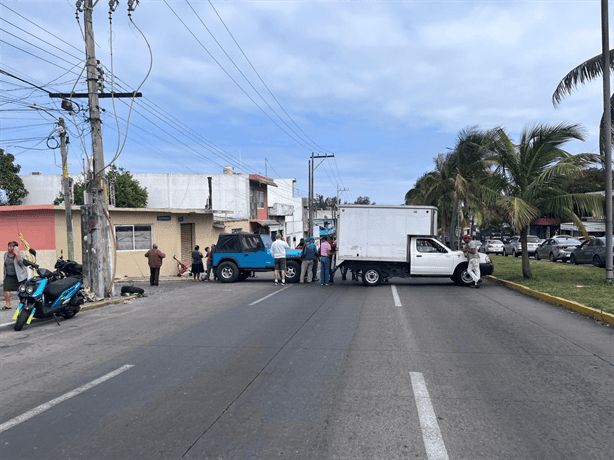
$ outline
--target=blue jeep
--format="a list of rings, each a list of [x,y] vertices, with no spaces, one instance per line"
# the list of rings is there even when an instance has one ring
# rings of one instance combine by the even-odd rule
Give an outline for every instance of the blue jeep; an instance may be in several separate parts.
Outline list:
[[[274,271],[274,260],[270,250],[272,243],[270,236],[250,233],[224,233],[219,235],[218,242],[213,251],[213,268],[216,272],[218,278],[221,282],[228,283],[245,280],[250,276],[251,272]],[[301,268],[300,250],[287,249],[286,254],[286,282],[294,283],[299,281]]]

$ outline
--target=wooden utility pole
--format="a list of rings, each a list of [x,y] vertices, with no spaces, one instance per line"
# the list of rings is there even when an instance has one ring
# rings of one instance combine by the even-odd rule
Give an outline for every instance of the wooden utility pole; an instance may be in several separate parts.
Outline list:
[[[92,156],[93,161],[91,175],[87,183],[87,192],[91,197],[91,205],[82,206],[83,262],[85,280],[97,297],[111,297],[112,269],[112,254],[110,236],[110,224],[108,220],[108,206],[107,183],[103,150],[98,89],[97,61],[95,55],[95,46],[93,24],[93,16],[94,0],[84,0],[84,27],[89,111],[91,128]]]
[[[350,190],[345,188],[340,190],[339,185],[337,185],[337,190],[336,201],[335,206],[333,210],[333,218],[336,219],[339,217],[338,214],[340,196],[340,192],[341,193],[345,191],[349,191]]]
[[[62,163],[62,168],[63,174],[62,183],[64,200],[68,250],[67,251],[67,256],[69,260],[74,260],[74,241],[73,232],[72,211],[71,188],[71,180],[68,174],[68,168],[66,142],[66,129],[64,119],[60,117],[58,121],[58,131],[60,136],[60,140]]]

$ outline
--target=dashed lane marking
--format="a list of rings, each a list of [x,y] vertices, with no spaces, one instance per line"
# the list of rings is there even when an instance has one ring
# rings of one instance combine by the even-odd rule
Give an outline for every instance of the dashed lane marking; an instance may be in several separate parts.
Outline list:
[[[289,288],[289,286],[286,286],[281,289],[266,296],[249,304],[249,306],[252,306],[261,302],[284,290]]]
[[[0,433],[1,433],[37,415],[45,411],[58,404],[86,391],[91,388],[99,384],[116,376],[135,365],[125,365],[120,368],[105,375],[91,382],[50,401],[31,410],[0,425]]]
[[[401,301],[399,296],[395,285],[391,285],[392,292],[396,308],[397,307],[402,307]]]
[[[416,372],[410,372],[411,380],[415,399],[417,407],[425,446],[428,460],[447,460],[449,459],[441,434],[434,411],[424,379],[423,374]]]

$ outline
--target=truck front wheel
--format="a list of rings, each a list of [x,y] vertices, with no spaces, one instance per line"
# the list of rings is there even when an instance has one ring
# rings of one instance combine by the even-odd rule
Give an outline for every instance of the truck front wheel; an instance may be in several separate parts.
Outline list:
[[[362,276],[363,284],[367,286],[376,286],[382,283],[382,273],[379,268],[375,267],[368,267],[362,271]]]
[[[451,278],[454,282],[456,284],[460,286],[470,286],[473,284],[473,280],[471,276],[468,272],[468,264],[463,264],[457,268],[454,274]]]
[[[285,274],[287,283],[294,283],[298,282],[300,277],[301,271],[301,265],[296,261],[292,260],[288,260],[286,264],[286,270]]]
[[[224,283],[231,283],[236,281],[239,275],[239,270],[236,264],[230,261],[226,261],[219,265],[217,272],[217,276],[220,281]]]

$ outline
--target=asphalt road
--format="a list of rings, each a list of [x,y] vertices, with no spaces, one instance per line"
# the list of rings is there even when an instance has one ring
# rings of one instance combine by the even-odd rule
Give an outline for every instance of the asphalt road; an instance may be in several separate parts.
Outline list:
[[[0,459],[262,459],[614,459],[613,383],[614,333],[611,328],[487,282],[479,290],[459,287],[447,280],[402,280],[370,289],[357,284],[272,286],[270,274],[235,284],[176,282],[147,288],[147,297],[82,313],[58,327],[54,322],[0,334]]]

